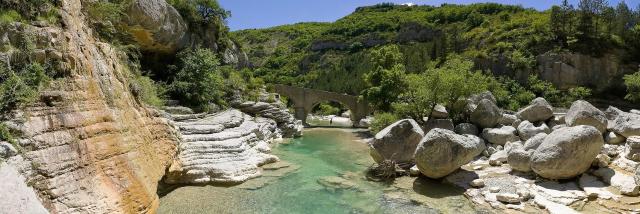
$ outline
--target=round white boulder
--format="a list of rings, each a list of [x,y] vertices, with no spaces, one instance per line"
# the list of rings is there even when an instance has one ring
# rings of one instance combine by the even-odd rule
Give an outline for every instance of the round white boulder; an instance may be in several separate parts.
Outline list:
[[[540,146],[535,151],[531,159],[531,167],[533,171],[544,178],[553,179],[565,179],[572,178],[581,174],[589,168],[594,159],[601,150],[604,144],[604,141],[600,132],[592,126],[579,125],[581,126],[568,127],[559,129],[548,135]]]

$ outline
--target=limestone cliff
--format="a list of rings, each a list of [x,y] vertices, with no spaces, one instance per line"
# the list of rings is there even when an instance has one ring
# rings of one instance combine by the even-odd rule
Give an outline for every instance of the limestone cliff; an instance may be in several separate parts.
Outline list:
[[[632,64],[622,64],[620,58],[621,54],[606,54],[601,57],[594,57],[582,54],[574,53],[549,53],[537,56],[538,68],[537,70],[541,78],[550,82],[562,89],[579,86],[588,86],[600,92],[608,90],[624,90],[622,77],[626,74],[636,72],[639,66]]]
[[[164,0],[135,0],[130,6],[127,11],[129,30],[132,34],[137,42],[143,50],[155,54],[163,54],[172,55],[177,51],[184,48],[197,46],[208,48],[218,53],[223,60],[224,64],[233,65],[240,67],[244,67],[248,66],[248,57],[239,47],[237,43],[226,37],[221,37],[219,31],[226,30],[226,26],[213,26],[216,24],[200,29],[196,29],[190,28],[188,24],[181,16],[178,11]],[[220,47],[220,43],[227,44],[226,47]]]
[[[43,53],[42,58],[56,57],[66,73],[65,77],[54,80],[42,95],[41,101],[15,113],[7,125],[24,133],[19,140],[22,153],[6,161],[26,176],[26,183],[33,187],[44,207],[53,213],[137,213],[152,212],[158,207],[157,185],[175,154],[178,137],[167,121],[159,116],[158,112],[145,107],[130,93],[129,84],[126,74],[127,70],[115,48],[108,44],[96,41],[81,11],[84,2],[80,0],[61,0],[61,27],[40,27],[17,23],[13,30],[2,32],[11,44],[12,33],[30,31],[37,35],[36,53]],[[1,193],[0,200],[4,197],[12,197]]]

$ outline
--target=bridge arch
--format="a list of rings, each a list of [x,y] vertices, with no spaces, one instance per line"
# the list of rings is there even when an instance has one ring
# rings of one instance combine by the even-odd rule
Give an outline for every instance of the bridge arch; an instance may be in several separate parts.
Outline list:
[[[354,126],[358,126],[360,120],[366,117],[370,113],[369,104],[365,101],[360,101],[357,96],[350,95],[331,92],[284,85],[274,85],[275,92],[287,97],[292,101],[295,111],[295,117],[306,124],[306,117],[312,110],[314,106],[324,101],[332,101],[340,103],[348,108],[351,112],[351,121]]]

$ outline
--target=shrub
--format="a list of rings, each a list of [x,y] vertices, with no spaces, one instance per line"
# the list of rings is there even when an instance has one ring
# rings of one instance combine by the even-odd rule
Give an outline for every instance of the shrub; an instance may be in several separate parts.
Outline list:
[[[49,23],[57,23],[58,18],[59,16],[57,7],[60,1],[56,0],[26,0],[28,1],[20,0],[2,0],[0,3],[0,8],[8,10],[9,11],[4,10],[0,12],[4,15],[9,15],[14,18],[17,18],[16,13],[22,18],[12,20],[12,21],[35,20],[40,20],[49,21]],[[6,13],[13,13],[11,14],[4,14]]]
[[[11,131],[6,125],[2,124],[0,124],[0,140],[8,142],[14,145],[14,147],[17,143],[14,137],[14,135]]]
[[[640,103],[640,71],[633,74],[625,75],[624,77],[624,81],[625,85],[627,88],[627,94],[624,98],[628,100],[636,103]]]
[[[214,103],[223,106],[227,105],[222,98],[224,91],[224,82],[219,69],[219,60],[213,52],[207,49],[198,48],[194,50],[188,49],[181,52],[177,55],[178,61],[178,65],[173,67],[176,73],[170,86],[171,93],[185,104],[206,111],[209,103]]]
[[[560,91],[551,83],[547,81],[541,80],[538,75],[531,75],[528,79],[528,84],[529,88],[536,96],[545,98],[548,101],[553,104],[561,104],[563,101]]]
[[[493,93],[497,100],[499,106],[515,111],[524,106],[528,105],[536,96],[533,92],[526,88],[521,85],[516,81],[507,77],[498,77],[497,81],[499,85],[497,90],[492,90]]]
[[[152,106],[159,107],[164,105],[166,100],[164,96],[166,92],[166,88],[161,84],[156,83],[150,78],[146,76],[140,75],[134,75],[131,79],[131,89],[134,96],[144,103]]]
[[[40,89],[49,79],[45,72],[44,68],[39,63],[31,63],[16,71],[4,65],[0,65],[0,113],[5,113],[37,100],[38,96],[38,92]]]
[[[22,21],[23,19],[21,15],[15,10],[0,10],[0,25],[5,25],[10,23]]]
[[[127,25],[123,21],[126,15],[126,8],[131,4],[131,0],[116,0],[114,1],[97,1],[88,3],[88,6],[83,9],[90,21],[93,29],[101,38],[114,44],[133,44],[133,38],[129,32]]]
[[[317,108],[319,113],[322,115],[339,115],[341,111],[340,108],[333,106],[329,103],[320,103]]]
[[[384,113],[378,113],[374,114],[374,118],[371,124],[370,128],[373,133],[376,133],[380,131],[390,125],[399,120],[399,118],[396,114],[383,112]]]

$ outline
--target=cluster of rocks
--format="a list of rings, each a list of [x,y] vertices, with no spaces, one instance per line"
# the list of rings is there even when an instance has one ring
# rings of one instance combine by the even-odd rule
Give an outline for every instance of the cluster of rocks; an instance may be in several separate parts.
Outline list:
[[[380,131],[370,143],[371,155],[375,161],[392,160],[401,163],[416,164],[408,171],[435,179],[441,178],[468,189],[466,195],[479,204],[488,202],[492,207],[501,207],[520,209],[525,205],[519,203],[529,201],[540,207],[549,206],[547,210],[561,211],[580,199],[560,204],[553,194],[542,194],[546,191],[528,191],[532,189],[546,189],[538,182],[579,178],[586,184],[575,188],[578,195],[598,198],[599,195],[607,199],[616,194],[608,191],[603,187],[611,186],[616,187],[623,196],[638,196],[639,183],[630,174],[635,173],[640,157],[640,115],[622,111],[613,107],[603,111],[582,100],[574,102],[565,115],[554,115],[553,107],[543,98],[537,98],[526,107],[517,112],[508,112],[497,107],[495,99],[490,93],[486,92],[467,99],[466,112],[470,122],[454,125],[443,107],[438,106],[423,127],[411,119],[401,120]],[[501,190],[501,186],[510,186],[507,191]],[[539,200],[532,200],[536,195],[542,195]],[[635,177],[640,181],[640,174]]]
[[[280,102],[248,101],[244,102],[238,100],[231,103],[236,109],[231,109],[213,114],[194,114],[191,109],[178,106],[166,107],[167,116],[173,120],[176,127],[180,131],[182,139],[179,146],[179,153],[169,169],[164,181],[170,184],[176,184],[239,183],[261,175],[260,166],[278,161],[277,157],[270,154],[271,143],[284,137],[296,137],[302,135],[302,123],[294,118]]]

